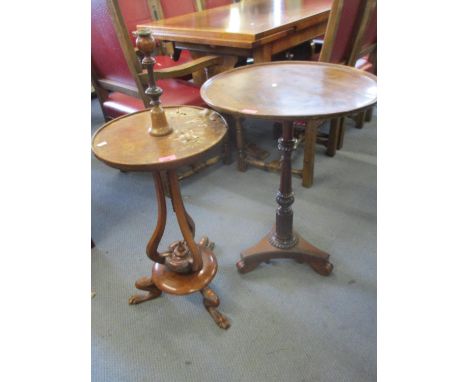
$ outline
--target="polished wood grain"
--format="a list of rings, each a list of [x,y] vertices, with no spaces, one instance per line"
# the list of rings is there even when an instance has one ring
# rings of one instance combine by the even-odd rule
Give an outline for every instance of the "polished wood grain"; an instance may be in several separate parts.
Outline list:
[[[325,33],[329,13],[331,8],[332,0],[245,0],[231,5],[218,7],[184,15],[137,25],[138,29],[150,29],[158,39],[176,42],[177,47],[208,54],[220,54],[234,56],[246,56],[253,57],[256,62],[269,62],[273,54],[280,52]]]
[[[193,106],[169,106],[164,108],[169,125],[173,128],[173,133],[160,137],[153,137],[147,132],[151,125],[150,110],[145,110],[118,118],[102,126],[94,135],[92,139],[92,148],[96,157],[112,167],[124,170],[143,171],[165,170],[186,165],[201,157],[209,150],[220,143],[226,134],[227,130],[224,118],[216,112]]]
[[[278,148],[281,153],[281,172],[280,183],[276,198],[278,206],[273,230],[252,247],[241,252],[241,258],[236,265],[239,273],[245,273],[254,269],[262,262],[267,262],[272,258],[291,258],[301,263],[306,262],[319,274],[326,276],[332,272],[333,266],[329,261],[329,254],[320,250],[301,237],[293,228],[293,213],[294,193],[292,189],[291,177],[292,173],[291,156],[295,146],[293,131],[293,121],[303,119],[308,121],[306,129],[316,129],[316,124],[310,123],[321,119],[343,116],[368,107],[376,102],[376,76],[345,66],[333,64],[305,62],[276,62],[242,67],[217,75],[203,85],[201,95],[205,102],[213,108],[221,112],[234,115],[239,122],[242,117],[266,119],[282,121],[282,135],[278,142]],[[313,145],[306,150],[313,167]],[[310,135],[308,141],[314,143],[315,137],[315,130],[305,133]],[[237,128],[240,136],[242,127],[238,121]],[[248,162],[244,157],[239,163]],[[244,156],[241,149],[239,155]]]
[[[199,42],[235,47],[252,47],[254,43],[263,42],[265,38],[274,34],[290,30],[299,22],[304,23],[322,21],[326,22],[332,1],[328,0],[313,0],[305,1],[283,0],[244,0],[242,2],[179,16],[137,25],[137,29],[148,28],[159,37],[163,37],[174,41]]]
[[[222,73],[210,79],[202,86],[201,95],[205,102],[214,109],[228,114],[248,116],[254,118],[280,120],[321,119],[346,115],[352,112],[367,108],[376,102],[376,77],[369,73],[365,73],[356,69],[340,65],[312,62],[292,61],[284,61],[246,66]]]

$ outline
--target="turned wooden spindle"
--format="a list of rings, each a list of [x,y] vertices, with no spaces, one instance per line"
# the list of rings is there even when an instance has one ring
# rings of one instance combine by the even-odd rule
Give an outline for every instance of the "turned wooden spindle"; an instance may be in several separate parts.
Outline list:
[[[142,65],[146,68],[148,76],[148,87],[144,93],[151,99],[150,104],[152,108],[150,113],[151,117],[151,125],[149,128],[149,133],[154,136],[162,136],[171,133],[173,129],[169,125],[164,111],[161,106],[160,97],[164,91],[156,85],[153,68],[156,61],[153,56],[154,49],[156,44],[154,39],[149,30],[139,30],[136,42],[137,48],[144,54],[144,58],[142,60]]]

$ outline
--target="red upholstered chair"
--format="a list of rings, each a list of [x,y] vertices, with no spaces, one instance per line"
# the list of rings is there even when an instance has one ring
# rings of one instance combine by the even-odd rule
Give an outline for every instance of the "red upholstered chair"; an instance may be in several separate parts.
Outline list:
[[[165,18],[174,17],[197,11],[196,4],[196,0],[138,0],[141,1],[146,1],[151,5],[149,5],[152,10],[153,16],[155,19],[160,20]],[[169,67],[180,63],[184,63],[192,60],[192,58],[189,51],[185,50],[178,50],[174,49],[173,43],[167,42],[162,45],[165,56],[160,57],[157,64],[161,68]],[[132,4],[132,0],[120,0],[120,2],[124,1]],[[135,24],[135,30],[137,24]]]
[[[144,93],[147,86],[147,74],[142,68],[131,41],[119,7],[118,0],[92,0],[92,49],[91,53],[92,65],[92,82],[100,102],[106,120],[149,107],[149,100]],[[204,105],[199,93],[199,86],[178,78],[218,63],[218,57],[210,56],[194,60],[183,64],[162,69],[154,70],[159,85],[163,90],[161,101],[163,105],[184,105],[188,104],[200,106]]]
[[[134,33],[137,29],[137,25],[146,23],[158,18],[156,8],[152,0],[118,0],[119,7],[125,23],[126,28],[129,34],[130,39],[135,47],[135,42]],[[178,56],[176,61],[172,56],[173,52],[172,46],[167,50],[168,45],[157,42],[158,46],[158,57],[155,69],[167,68],[193,60],[188,51],[183,51],[181,55]],[[152,13],[151,8],[154,8]]]
[[[363,28],[362,39],[357,39],[352,55],[356,58],[355,67],[357,68],[377,75],[377,4],[375,3],[373,8],[370,11],[371,13],[367,23]],[[359,114],[356,119],[357,125],[355,126],[362,129],[364,122],[368,122],[372,120],[373,110],[373,106],[366,111]],[[338,141],[338,148],[343,143]]]
[[[233,0],[201,0],[201,3],[202,9],[209,9],[222,6],[228,5],[233,3]]]
[[[376,0],[334,0],[332,7],[328,24],[319,58],[319,62],[327,62],[355,66],[361,47],[363,39],[373,11],[375,8]],[[342,147],[344,135],[344,118],[340,118],[331,120],[330,132],[328,138],[325,142],[327,147],[327,155],[334,156],[337,148],[339,149]],[[358,122],[361,116],[361,114],[357,118]]]
[[[155,19],[152,14],[148,0],[118,0],[119,7],[123,17],[127,31],[129,32],[129,36],[134,44],[134,40],[132,32],[136,31],[136,26],[139,24],[143,24],[147,22],[150,22]]]
[[[372,73],[377,75],[377,5],[375,4],[368,22],[368,24],[365,29],[362,40],[356,45],[354,54],[357,58],[356,62],[355,67]]]
[[[189,13],[197,12],[198,11],[196,3],[196,0],[150,0],[157,14],[157,18],[160,19],[168,18],[183,15]]]

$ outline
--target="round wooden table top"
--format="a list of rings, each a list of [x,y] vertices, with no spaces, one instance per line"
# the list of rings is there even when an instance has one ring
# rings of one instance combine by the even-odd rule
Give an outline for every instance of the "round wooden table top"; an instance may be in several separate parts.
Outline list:
[[[101,127],[94,135],[92,139],[92,149],[96,157],[112,167],[124,170],[141,171],[155,171],[173,169],[195,162],[206,152],[222,141],[227,131],[227,124],[221,115],[211,110],[193,106],[169,106],[164,108],[169,125],[173,128],[173,132],[167,135],[157,137],[150,135],[148,131],[151,124],[150,109],[134,113],[112,120]]]
[[[240,67],[217,75],[205,82],[201,89],[201,97],[211,107],[219,111],[236,115],[242,115],[257,118],[283,120],[310,119],[319,119],[343,116],[366,108],[377,102],[377,79],[374,75],[348,66],[325,63],[302,61],[282,61],[280,62],[264,63]]]

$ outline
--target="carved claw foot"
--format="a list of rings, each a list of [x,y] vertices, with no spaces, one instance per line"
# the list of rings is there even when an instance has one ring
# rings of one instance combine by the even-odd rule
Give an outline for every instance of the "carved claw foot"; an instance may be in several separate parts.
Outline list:
[[[219,298],[211,288],[205,286],[200,292],[203,297],[203,302],[206,309],[213,319],[218,326],[223,329],[228,329],[230,326],[230,322],[228,318],[220,312],[218,311],[217,307],[219,306],[220,302]]]
[[[325,260],[312,259],[308,261],[309,266],[322,276],[329,276],[333,269],[333,264],[326,260]]]
[[[237,269],[239,273],[244,274],[249,272],[255,269],[259,264],[259,262],[249,261],[247,261],[243,259],[240,259],[236,264]]]
[[[208,249],[213,250],[215,246],[215,243],[210,241],[208,237],[207,236],[203,236],[200,241],[199,244],[199,245],[203,247],[207,247]]]
[[[135,286],[138,289],[143,290],[148,292],[145,294],[136,294],[131,296],[128,301],[129,305],[134,305],[160,297],[162,293],[153,283],[150,277],[142,277],[136,281]]]

